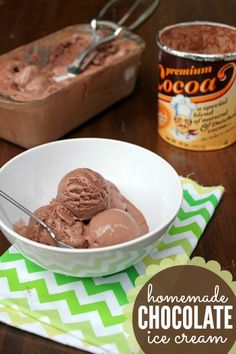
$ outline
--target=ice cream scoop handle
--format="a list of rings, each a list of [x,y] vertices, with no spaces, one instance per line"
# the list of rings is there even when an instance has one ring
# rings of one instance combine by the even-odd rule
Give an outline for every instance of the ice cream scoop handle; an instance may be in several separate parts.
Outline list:
[[[109,42],[113,41],[115,38],[119,36],[124,29],[120,26],[110,21],[98,21],[94,18],[91,22],[92,36],[92,41],[84,50],[80,55],[73,63],[73,65],[68,68],[68,73],[76,75],[82,71],[86,69],[86,68],[91,62],[93,60],[97,53],[96,49],[102,45]],[[113,33],[108,35],[101,35],[96,32],[100,28],[109,29]]]
[[[50,236],[56,243],[58,245],[65,248],[74,248],[56,239],[56,237],[54,233],[49,226],[40,219],[26,208],[18,202],[12,198],[7,194],[1,190],[0,191],[0,196],[1,196],[8,201],[14,205],[29,216],[37,222],[44,228],[45,228]]]
[[[118,25],[120,25],[124,26],[130,30],[134,30],[135,29],[140,25],[155,11],[158,6],[160,2],[160,0],[132,0],[131,5],[123,16],[115,21]],[[117,8],[122,2],[121,0],[109,0],[105,5],[100,11],[97,17],[98,21],[99,20],[107,19],[107,13],[118,13]],[[144,11],[136,18],[136,16],[132,23],[128,25],[125,24],[126,20],[130,17],[138,7],[138,6],[143,4],[147,5]],[[128,1],[127,0],[123,0],[123,4],[124,3]]]

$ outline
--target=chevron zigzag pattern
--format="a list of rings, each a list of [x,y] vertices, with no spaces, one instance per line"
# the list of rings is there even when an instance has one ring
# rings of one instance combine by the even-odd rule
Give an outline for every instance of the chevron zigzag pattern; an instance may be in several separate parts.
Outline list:
[[[224,191],[223,187],[203,187],[189,179],[182,178],[184,193],[184,199],[178,215],[174,223],[156,247],[139,263],[119,273],[99,278],[76,278],[50,272],[26,259],[12,246],[0,259],[0,321],[16,327],[54,340],[58,342],[79,348],[83,348],[93,353],[129,353],[126,335],[123,331],[122,326],[124,319],[122,308],[128,302],[126,293],[133,288],[137,277],[145,272],[145,268],[151,264],[157,264],[164,258],[169,258],[181,254],[191,255],[221,198]]]

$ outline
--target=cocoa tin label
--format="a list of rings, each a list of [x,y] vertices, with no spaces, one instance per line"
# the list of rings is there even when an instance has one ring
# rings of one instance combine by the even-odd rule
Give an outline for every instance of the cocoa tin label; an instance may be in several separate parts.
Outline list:
[[[206,61],[194,60],[187,58],[176,56],[159,49],[159,68],[158,103],[158,130],[161,137],[169,143],[178,147],[193,150],[210,150],[219,149],[228,146],[236,141],[236,61]]]

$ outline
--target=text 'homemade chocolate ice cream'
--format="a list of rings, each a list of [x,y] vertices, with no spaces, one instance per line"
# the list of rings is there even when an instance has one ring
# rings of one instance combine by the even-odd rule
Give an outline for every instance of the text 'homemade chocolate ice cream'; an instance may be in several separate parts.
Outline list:
[[[47,205],[41,207],[33,213],[47,224],[55,234],[58,240],[76,248],[89,248],[110,246],[128,241],[141,236],[148,232],[148,226],[144,216],[133,204],[122,195],[117,187],[111,182],[103,178],[99,173],[87,168],[79,168],[70,172],[63,177],[59,183],[57,196]],[[20,222],[14,225],[15,231],[32,240],[41,243],[51,245],[56,245],[50,237],[45,229],[38,223],[31,218],[27,227]]]

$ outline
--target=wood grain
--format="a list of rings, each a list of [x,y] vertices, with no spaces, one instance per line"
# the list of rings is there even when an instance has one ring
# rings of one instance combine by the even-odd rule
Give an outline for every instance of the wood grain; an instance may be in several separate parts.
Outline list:
[[[162,0],[158,9],[148,21],[135,31],[146,41],[146,47],[140,67],[137,85],[132,95],[111,107],[71,133],[65,138],[82,137],[102,137],[118,139],[140,145],[157,153],[171,163],[180,175],[185,176],[189,175],[200,184],[210,186],[222,184],[226,190],[222,200],[207,228],[193,255],[203,256],[207,260],[214,259],[221,263],[222,268],[230,271],[236,280],[236,219],[235,214],[236,190],[235,186],[236,160],[236,144],[223,150],[210,152],[193,152],[181,150],[167,144],[157,135],[156,122],[156,89],[157,73],[156,69],[157,59],[156,34],[158,30],[167,25],[182,21],[197,20],[207,20],[225,23],[236,26],[236,0],[208,0],[206,6],[206,0],[197,0],[193,1],[185,0]],[[101,0],[41,0],[37,1],[27,0],[0,0],[0,54],[69,25],[90,21],[94,17],[105,2]],[[0,352],[6,354],[31,354],[33,347],[33,352],[38,354],[61,353],[75,354],[84,352],[70,347],[66,347],[49,340],[0,324]],[[23,149],[0,139],[0,166],[23,151]],[[3,236],[0,239],[0,255],[10,246]]]

